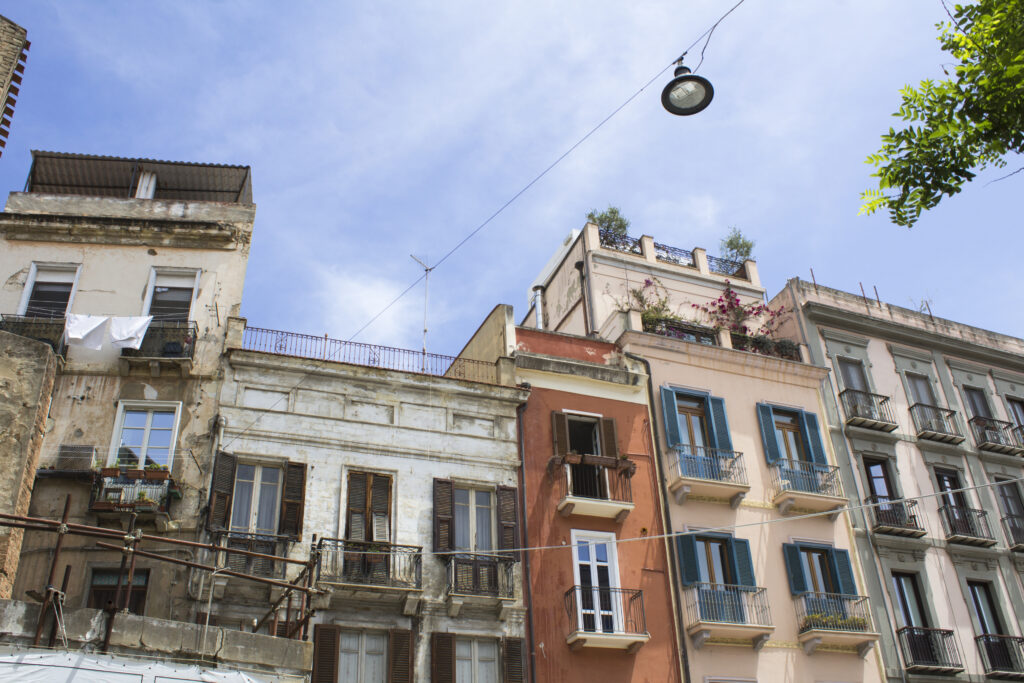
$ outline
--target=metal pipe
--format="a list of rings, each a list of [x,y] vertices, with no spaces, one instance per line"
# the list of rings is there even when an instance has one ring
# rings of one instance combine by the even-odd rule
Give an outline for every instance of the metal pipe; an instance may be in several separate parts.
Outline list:
[[[59,559],[64,537],[67,532],[66,526],[70,511],[71,495],[66,495],[61,524],[56,542],[45,589],[46,593],[39,615],[33,642],[33,646],[38,646],[47,612],[52,602],[53,588],[53,583],[55,579],[56,569]]]
[[[286,596],[290,598],[293,588],[289,588],[277,599],[270,609],[253,627],[253,633],[257,632],[262,625],[272,616],[275,615],[277,609]],[[307,568],[295,579],[291,583],[296,585],[305,578]]]
[[[101,650],[104,654],[108,651],[116,614],[122,609],[122,586],[125,567],[127,563],[127,556],[126,552],[130,539],[134,537],[134,530],[137,518],[137,514],[133,513],[130,518],[128,533],[124,545],[119,547],[110,545],[111,549],[120,550],[122,554],[118,573],[117,586],[113,608],[107,610],[108,614],[103,645]],[[100,546],[108,545],[101,542],[96,543]]]
[[[222,567],[214,569],[210,578],[210,585],[207,608],[205,617],[205,621],[199,647],[199,653],[201,657],[205,647],[205,643],[209,624],[212,607],[212,600],[215,587],[215,579],[217,573],[226,569]]]
[[[62,596],[66,594],[71,568],[70,564],[66,565],[61,587],[61,592]],[[55,641],[58,624],[55,617],[54,622],[53,622],[48,640],[48,647],[53,648]]]
[[[526,604],[526,625],[528,634],[529,652],[529,670],[528,681],[536,681],[535,633],[533,624],[532,587],[530,581],[531,571],[530,558],[531,552],[523,552],[524,589]],[[527,406],[525,402],[517,406],[518,449],[521,462],[518,473],[522,511],[524,522],[522,526],[523,532],[521,545],[525,548],[529,548],[528,531],[525,521],[527,506],[527,500],[525,474],[525,452],[523,415]]]
[[[126,547],[126,551],[131,553],[130,558],[128,577],[126,590],[126,594],[122,611],[127,613],[130,602],[132,592],[136,557],[135,552],[141,541],[137,541],[133,536],[130,551]],[[131,516],[130,528],[134,529],[136,522],[137,515],[134,511]]]
[[[544,287],[540,285],[534,287],[533,291],[534,297],[535,323],[537,330],[544,330],[543,303],[543,299]]]
[[[138,537],[141,540],[151,540],[155,542],[160,542],[200,548],[216,552],[222,552],[238,554],[254,558],[267,559],[289,563],[305,565],[307,561],[261,553],[211,544],[200,543],[196,542],[162,537],[149,534],[140,533]]]

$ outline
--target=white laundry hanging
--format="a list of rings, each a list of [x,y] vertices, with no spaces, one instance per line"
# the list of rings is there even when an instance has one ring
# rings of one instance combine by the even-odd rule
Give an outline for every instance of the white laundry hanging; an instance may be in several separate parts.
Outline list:
[[[109,327],[111,342],[115,348],[139,349],[150,324],[153,320],[153,316],[134,316],[132,317],[111,317]]]
[[[65,335],[68,346],[78,346],[100,351],[107,338],[108,316],[99,316],[75,314],[67,314],[66,318]]]

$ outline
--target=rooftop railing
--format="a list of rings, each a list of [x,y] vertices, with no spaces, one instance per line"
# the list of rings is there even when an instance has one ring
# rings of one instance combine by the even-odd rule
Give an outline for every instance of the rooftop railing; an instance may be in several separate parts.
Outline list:
[[[690,323],[667,319],[659,319],[661,320],[645,321],[643,327],[644,332],[656,334],[667,337],[705,345],[714,346],[719,344],[717,333],[713,329]]]
[[[906,670],[912,673],[949,673],[962,671],[964,667],[953,630],[917,627],[903,627],[896,632],[904,658]]]
[[[792,491],[838,497],[843,496],[839,475],[839,467],[818,464],[811,462],[791,460],[778,460],[771,469],[773,497],[785,491]]]
[[[366,542],[332,538],[323,538],[318,543],[319,551],[318,580],[325,583],[352,584],[414,590],[422,588],[422,547],[376,542]]]
[[[988,514],[986,510],[968,508],[955,505],[945,505],[938,508],[944,534],[947,539],[962,542],[979,541],[978,545],[985,544],[994,544],[995,540],[991,532],[988,521]]]
[[[886,431],[893,431],[897,426],[889,397],[853,389],[847,389],[838,394],[844,409],[847,424]]]
[[[0,330],[45,343],[53,350],[56,355],[63,358],[67,354],[64,339],[65,318],[61,317],[37,317],[2,314],[0,318]]]
[[[198,324],[193,321],[154,321],[148,327],[139,349],[122,348],[121,355],[125,357],[179,359],[193,358],[198,334]]]
[[[869,632],[871,628],[871,622],[867,597],[828,593],[808,592],[797,597],[796,609],[799,632],[815,630]]]
[[[656,260],[663,262],[690,267],[696,267],[696,265],[692,251],[661,244],[655,242],[654,244],[656,255]]]
[[[286,356],[344,363],[492,384],[497,383],[496,367],[494,363],[404,349],[346,341],[310,335],[247,326],[244,331],[242,349]]]
[[[1017,680],[1024,680],[1024,638],[1013,636],[988,634],[977,636],[975,640],[982,660],[983,667],[986,674],[994,678],[1011,678]]]
[[[600,230],[599,233],[601,247],[621,252],[640,255],[642,252],[642,247],[639,239],[630,237],[624,234],[620,234],[609,230]]]
[[[955,411],[923,403],[915,403],[910,408],[911,414],[918,437],[947,442],[959,442],[963,440],[963,436],[960,431],[955,418]]]
[[[513,577],[514,560],[508,556],[480,553],[457,554],[445,556],[447,583],[447,594],[452,594],[510,599],[515,598],[515,589]]]
[[[750,336],[734,332],[730,334],[732,348],[753,353],[795,361],[801,361],[799,346],[796,342],[786,339],[780,339],[776,340],[764,335],[756,336]]]
[[[701,479],[747,485],[748,481],[742,453],[728,450],[684,445],[676,445],[675,449],[677,456],[677,473],[679,477]]]
[[[1015,425],[1011,423],[987,417],[974,417],[967,421],[976,445],[980,449],[1004,453],[1018,453],[1024,450],[1024,444],[1021,440],[1020,430],[1014,429]]]
[[[725,275],[745,278],[745,264],[741,262],[708,255],[708,265],[710,272]]]
[[[710,622],[764,626],[771,626],[772,623],[766,588],[700,582],[685,588],[684,594],[687,623],[691,625],[701,622]]]
[[[643,595],[641,590],[576,585],[567,590],[564,596],[565,609],[574,631],[610,634],[634,634],[639,635],[647,633]]]

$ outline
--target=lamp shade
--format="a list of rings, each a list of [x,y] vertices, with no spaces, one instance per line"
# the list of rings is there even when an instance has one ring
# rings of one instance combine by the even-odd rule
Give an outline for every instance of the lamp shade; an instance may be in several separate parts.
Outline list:
[[[685,67],[678,67],[675,72],[676,77],[667,84],[662,93],[662,103],[665,109],[674,115],[686,116],[698,113],[707,107],[713,98],[714,92],[712,84],[705,78],[693,74]]]

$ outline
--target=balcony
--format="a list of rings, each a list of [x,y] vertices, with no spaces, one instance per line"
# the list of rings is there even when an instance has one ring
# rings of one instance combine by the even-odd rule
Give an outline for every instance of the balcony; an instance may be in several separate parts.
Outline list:
[[[66,354],[64,339],[65,318],[61,317],[32,317],[3,314],[0,318],[0,330],[45,343],[51,348],[58,357],[64,358]]]
[[[282,580],[286,578],[287,563],[278,559],[287,555],[294,538],[272,534],[229,531],[220,531],[216,537],[216,544],[222,547],[262,554],[267,557],[258,557],[233,553],[218,553],[218,565],[234,571],[267,578]]]
[[[620,234],[609,230],[599,230],[600,245],[602,248],[630,254],[641,255],[643,252],[640,240],[624,234]]]
[[[567,464],[562,466],[562,473],[559,477],[559,499],[557,510],[564,518],[572,515],[614,519],[621,524],[635,506],[632,501],[630,471],[618,467],[618,458],[599,456],[568,454],[565,458]],[[572,460],[580,461],[573,465]]]
[[[722,584],[698,583],[684,589],[684,596],[687,621],[687,630],[695,649],[700,649],[707,640],[713,638],[750,639],[755,650],[760,650],[774,630],[765,588]]]
[[[910,408],[917,438],[952,444],[958,444],[964,441],[965,437],[961,434],[955,418],[955,411],[923,403],[915,403]]]
[[[718,335],[713,329],[690,323],[669,319],[660,319],[656,320],[644,320],[643,325],[643,332],[651,333],[670,338],[711,346],[719,345]]]
[[[765,335],[751,336],[731,332],[731,344],[733,349],[799,362],[802,362],[799,346],[796,342],[786,339],[775,340]]]
[[[896,632],[904,658],[906,672],[912,674],[931,674],[950,675],[959,673],[965,670],[953,630],[915,627],[903,627]]]
[[[892,499],[882,496],[873,496],[865,499],[865,503],[870,506],[868,512],[873,532],[908,537],[919,538],[925,535],[926,531],[921,527],[917,511],[918,502],[914,500]]]
[[[330,587],[333,598],[384,601],[406,601],[406,610],[414,613],[419,601],[418,595],[422,589],[422,548],[417,546],[397,545],[388,543],[355,541],[325,537],[318,542],[319,558],[317,569],[317,580],[320,585]]]
[[[446,596],[449,617],[457,617],[463,605],[468,604],[497,607],[499,618],[504,618],[505,606],[515,599],[514,566],[514,559],[507,555],[501,555],[477,553],[462,553],[454,555],[443,556],[446,563]]]
[[[798,626],[798,639],[807,654],[811,654],[821,645],[844,645],[856,647],[859,655],[863,658],[879,638],[879,633],[873,632],[867,597],[827,593],[806,593],[796,598],[796,610]]]
[[[857,390],[847,389],[838,394],[846,416],[845,424],[853,426],[886,432],[895,431],[898,427],[894,416],[889,397]]]
[[[742,453],[717,449],[679,445],[675,447],[676,455],[675,477],[669,482],[669,492],[673,494],[676,503],[683,504],[689,495],[729,499],[731,507],[735,510],[750,488],[747,477]]]
[[[89,445],[61,444],[58,448],[57,453],[50,453],[42,455],[39,460],[36,476],[40,478],[57,478],[76,479],[80,481],[92,482],[95,474],[94,468],[98,463],[97,447]]]
[[[161,367],[166,365],[180,368],[181,376],[188,376],[191,370],[198,333],[197,323],[193,321],[152,321],[148,327],[139,349],[122,349],[121,353],[122,361],[129,367],[136,365],[148,366],[153,376],[159,376]]]
[[[967,421],[977,449],[1010,455],[1024,455],[1024,443],[1021,439],[1020,429],[1011,423],[986,417],[974,417]]]
[[[848,502],[843,493],[839,479],[839,468],[805,461],[781,460],[775,463],[771,470],[773,501],[783,515],[796,508],[810,512],[836,511],[831,517],[833,521],[838,515],[838,510],[846,506]]]
[[[159,515],[168,516],[171,500],[181,498],[181,493],[167,470],[121,470],[112,468],[102,470],[96,478],[92,490],[89,506],[90,512],[103,516],[118,516],[125,513],[137,513],[143,519],[151,519]]]
[[[642,590],[586,586],[573,586],[563,596],[571,630],[565,640],[573,651],[585,648],[620,649],[632,654],[651,638],[646,629],[645,613]]]
[[[993,547],[997,542],[990,530],[986,511],[957,506],[946,505],[938,508],[946,542],[983,547]]]
[[[1007,544],[1010,550],[1017,552],[1024,552],[1024,516],[1014,515],[1009,515],[1002,518],[1001,522],[1007,539]]]
[[[986,675],[991,678],[1015,680],[1024,680],[1024,638],[1004,635],[982,635],[975,638]]]

